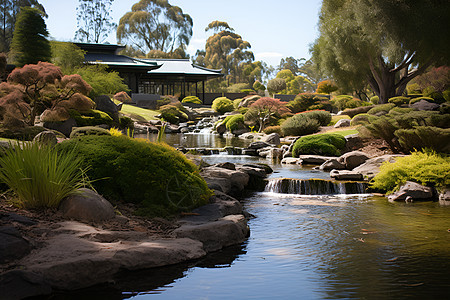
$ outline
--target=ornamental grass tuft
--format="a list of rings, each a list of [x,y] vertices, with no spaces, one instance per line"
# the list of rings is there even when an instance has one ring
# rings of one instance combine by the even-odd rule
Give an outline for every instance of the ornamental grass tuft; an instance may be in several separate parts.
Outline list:
[[[75,193],[77,189],[83,187],[87,181],[86,177],[84,176],[86,169],[82,169],[80,160],[72,150],[64,154],[58,153],[54,147],[47,146],[36,143],[24,143],[21,145],[11,145],[0,159],[0,180],[6,184],[14,193],[16,197],[15,202],[19,207],[28,208],[50,208],[57,207],[62,199],[71,194]]]

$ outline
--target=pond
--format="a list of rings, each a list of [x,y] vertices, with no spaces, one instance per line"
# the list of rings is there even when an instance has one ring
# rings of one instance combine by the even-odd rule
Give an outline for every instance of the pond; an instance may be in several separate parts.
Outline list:
[[[255,194],[243,201],[246,210],[255,217],[249,221],[251,235],[245,243],[212,254],[201,260],[171,267],[124,274],[116,283],[115,290],[108,289],[111,298],[155,299],[407,299],[445,299],[450,293],[450,207],[444,207],[435,202],[411,203],[390,203],[384,198],[365,194],[311,195],[281,194],[268,191]],[[275,171],[269,178],[297,178],[302,179],[315,178],[328,179],[328,173],[305,169],[298,166],[284,166],[256,157],[215,155],[203,157],[207,163],[226,162],[252,162],[259,161],[272,164]],[[217,137],[213,137],[215,147],[223,142]]]

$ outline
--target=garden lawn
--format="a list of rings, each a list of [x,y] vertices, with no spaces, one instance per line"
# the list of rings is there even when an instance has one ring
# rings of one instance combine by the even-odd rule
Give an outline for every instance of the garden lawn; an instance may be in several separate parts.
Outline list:
[[[161,113],[159,111],[147,109],[142,108],[127,104],[123,104],[121,111],[121,113],[122,113],[134,119],[136,115],[148,121],[149,120],[157,120],[159,119],[155,117]]]

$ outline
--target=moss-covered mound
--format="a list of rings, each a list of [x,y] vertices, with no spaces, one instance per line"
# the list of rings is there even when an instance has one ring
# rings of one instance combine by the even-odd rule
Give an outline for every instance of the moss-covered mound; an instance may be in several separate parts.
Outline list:
[[[293,147],[293,157],[298,157],[303,154],[323,155],[338,156],[342,153],[340,152],[345,146],[346,142],[345,138],[341,135],[337,134],[319,134],[317,135],[305,136],[298,139],[295,143]]]
[[[121,201],[134,203],[139,205],[141,214],[152,215],[165,215],[188,210],[201,205],[206,204],[212,193],[204,180],[199,174],[198,168],[182,154],[166,144],[151,143],[145,140],[131,139],[125,136],[85,136],[63,142],[57,145],[59,151],[70,151],[74,149],[83,160],[84,165],[90,167],[87,173],[95,189],[107,199],[111,201]]]

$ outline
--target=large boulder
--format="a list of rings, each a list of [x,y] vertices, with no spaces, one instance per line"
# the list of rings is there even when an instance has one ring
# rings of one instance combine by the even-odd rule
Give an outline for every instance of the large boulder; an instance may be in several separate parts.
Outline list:
[[[369,159],[366,162],[359,166],[353,169],[352,172],[357,173],[363,175],[364,179],[371,180],[375,175],[379,173],[379,169],[382,163],[386,162],[387,161],[391,163],[395,162],[399,157],[403,157],[405,155],[385,155],[381,156]]]
[[[418,110],[429,110],[427,111],[439,110],[440,106],[439,104],[429,102],[423,99],[411,105],[410,107],[415,109]]]
[[[243,171],[233,170],[217,167],[211,166],[213,167],[207,167],[202,170],[201,175],[205,180],[210,188],[219,190],[224,193],[233,195],[237,195],[243,191],[249,180],[249,175]]]
[[[261,139],[261,141],[272,145],[276,145],[276,146],[280,144],[280,137],[278,133],[271,133],[271,134],[264,136]]]
[[[47,295],[52,292],[52,288],[44,280],[40,275],[27,271],[17,269],[6,272],[0,275],[0,291],[1,299],[7,300],[11,299],[23,299],[29,297]]]
[[[358,151],[352,151],[347,153],[346,153],[338,158],[337,161],[344,165],[346,170],[352,170],[366,162],[369,158],[364,152]]]
[[[439,194],[439,203],[442,205],[450,205],[450,189],[446,189],[443,191]]]
[[[203,249],[207,252],[217,251],[224,247],[236,244],[244,241],[248,237],[249,231],[245,217],[241,215],[228,215],[214,222],[210,222],[201,224],[186,224],[176,229],[174,233],[177,238],[187,238],[199,241],[203,243]]]
[[[337,170],[341,170],[345,169],[345,164],[342,163],[337,160],[339,159],[333,158],[328,160],[321,165],[320,165],[319,169],[327,171],[335,169]]]
[[[55,146],[57,143],[57,139],[56,134],[52,131],[47,130],[39,133],[33,138],[33,142],[37,142],[38,143],[47,145],[51,146]]]
[[[111,203],[95,192],[86,188],[81,188],[76,193],[65,198],[60,204],[59,209],[62,213],[64,217],[75,219],[80,221],[99,222],[111,219],[115,217],[114,209]]]
[[[427,200],[431,200],[435,197],[435,193],[433,188],[424,186],[420,184],[411,181],[407,181],[404,185],[402,185],[398,191],[388,196],[388,200],[392,202],[397,201],[405,201]]]
[[[44,122],[43,127],[61,132],[62,133],[67,137],[69,137],[73,127],[77,127],[76,119],[70,118],[62,122]]]
[[[108,114],[115,122],[119,122],[119,110],[117,105],[111,100],[109,96],[105,95],[101,95],[97,97],[96,97],[94,101],[96,104],[96,109],[104,112]]]

